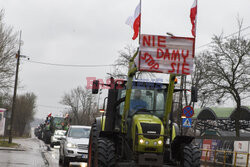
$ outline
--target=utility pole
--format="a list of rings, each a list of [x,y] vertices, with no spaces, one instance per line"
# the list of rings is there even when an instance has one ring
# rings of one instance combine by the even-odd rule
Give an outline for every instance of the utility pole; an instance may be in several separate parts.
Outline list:
[[[19,43],[19,47],[18,51],[16,55],[17,60],[16,69],[15,81],[14,88],[14,92],[12,106],[12,110],[10,123],[9,138],[9,143],[12,143],[12,135],[13,127],[14,115],[15,111],[16,99],[17,86],[18,82],[18,74],[19,70],[20,56],[21,41],[21,37],[22,31],[20,31]]]

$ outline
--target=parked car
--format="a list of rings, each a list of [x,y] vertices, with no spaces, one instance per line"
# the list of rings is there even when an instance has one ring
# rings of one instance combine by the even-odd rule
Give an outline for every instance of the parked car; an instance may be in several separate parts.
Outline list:
[[[59,155],[59,163],[63,163],[64,166],[69,166],[69,163],[72,162],[87,162],[88,156],[88,146],[90,130],[91,127],[89,126],[79,126],[74,125],[70,126],[66,134],[66,138],[61,140],[60,144]]]
[[[65,130],[55,130],[54,134],[51,136],[51,141],[50,145],[53,149],[54,145],[60,145],[60,142],[63,138],[67,137],[65,136],[66,132]]]

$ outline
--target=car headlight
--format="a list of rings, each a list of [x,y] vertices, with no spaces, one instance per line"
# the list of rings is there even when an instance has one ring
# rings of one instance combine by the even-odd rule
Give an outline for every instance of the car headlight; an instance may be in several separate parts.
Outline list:
[[[163,143],[162,140],[159,140],[158,143],[160,145]]]
[[[69,144],[68,142],[66,146],[69,148],[76,148],[76,145],[72,143],[69,142]]]
[[[143,141],[145,140],[141,139],[139,140],[140,144],[143,144],[145,142]]]

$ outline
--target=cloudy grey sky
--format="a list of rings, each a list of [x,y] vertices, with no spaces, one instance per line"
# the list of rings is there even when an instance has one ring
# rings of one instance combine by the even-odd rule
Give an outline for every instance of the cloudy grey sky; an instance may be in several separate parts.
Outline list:
[[[5,23],[14,27],[15,31],[22,30],[22,39],[25,43],[22,47],[22,54],[30,57],[30,60],[50,63],[94,65],[99,64],[112,64],[118,56],[118,51],[124,48],[125,45],[130,44],[137,45],[138,41],[132,41],[132,31],[130,27],[125,24],[127,17],[133,14],[135,8],[140,0],[31,0],[0,0],[0,8],[5,9]],[[112,67],[84,68],[49,66],[22,61],[20,75],[21,84],[24,88],[19,93],[30,91],[34,92],[38,97],[38,109],[36,117],[45,117],[49,112],[58,113],[64,110],[64,106],[60,105],[59,102],[64,93],[80,85],[82,86],[86,85],[86,77],[106,78],[106,73],[111,72]],[[213,34],[218,34],[223,33],[227,35],[237,31],[236,17],[238,15],[244,19],[244,27],[250,26],[250,0],[198,0],[198,15],[196,47],[196,54],[206,48],[204,47],[198,47],[210,42]],[[171,32],[177,36],[191,36],[191,25],[189,17],[189,13],[193,0],[142,0],[142,33],[161,35]],[[250,38],[250,28],[242,33]]]

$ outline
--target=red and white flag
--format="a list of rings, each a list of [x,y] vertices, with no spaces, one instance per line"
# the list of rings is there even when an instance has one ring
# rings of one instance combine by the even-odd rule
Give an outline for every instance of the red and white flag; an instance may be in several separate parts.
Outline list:
[[[126,22],[127,25],[132,26],[130,27],[134,30],[134,34],[132,38],[134,41],[138,36],[140,27],[141,11],[141,4],[139,3],[136,8],[133,16],[128,17],[127,21]]]
[[[190,13],[190,18],[192,26],[192,30],[191,31],[193,36],[196,37],[196,28],[197,14],[197,0],[194,0],[194,2],[191,8]]]

